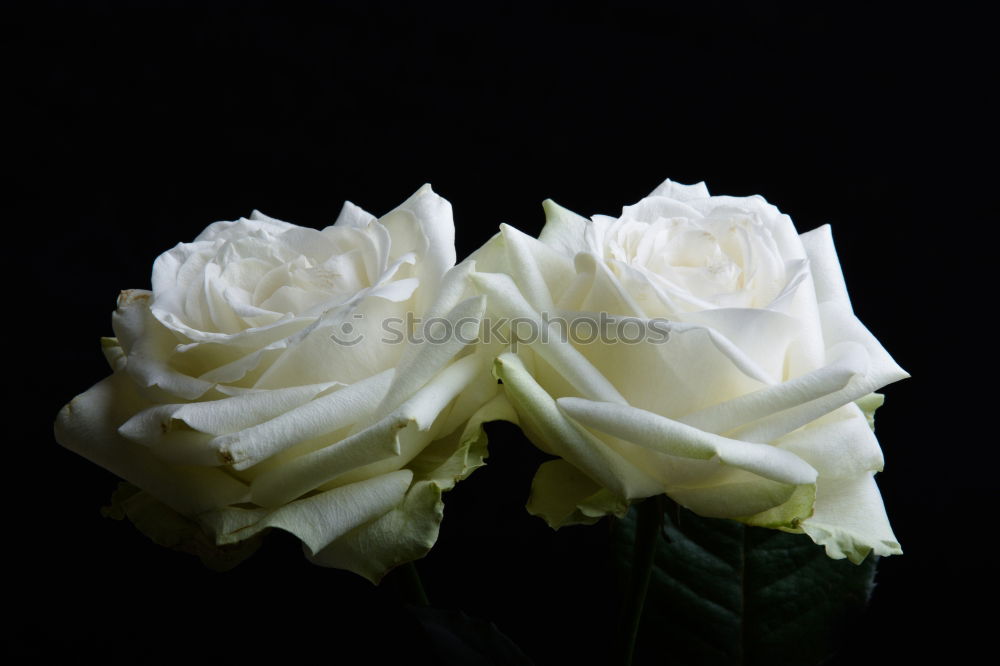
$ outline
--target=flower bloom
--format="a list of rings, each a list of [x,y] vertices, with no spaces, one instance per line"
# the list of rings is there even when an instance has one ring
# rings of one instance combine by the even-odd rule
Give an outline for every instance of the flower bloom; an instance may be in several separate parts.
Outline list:
[[[702,516],[736,519],[748,524],[806,533],[832,557],[860,562],[870,551],[883,556],[901,552],[890,527],[874,477],[884,460],[870,424],[881,397],[873,391],[907,376],[853,313],[828,225],[800,235],[789,217],[760,197],[711,196],[704,184],[687,186],[668,181],[617,217],[595,216],[591,221],[546,201],[547,222],[537,240],[507,226],[475,255],[471,280],[487,298],[489,316],[532,322],[549,333],[546,344],[537,335],[498,357],[495,370],[524,430],[538,447],[558,458],[539,467],[527,508],[554,526],[592,522],[609,513],[621,514],[631,500],[664,493]],[[569,335],[558,323],[606,313],[639,322],[645,330],[670,333],[629,342]]]
[[[152,505],[193,522],[218,545],[235,544],[274,526],[297,535],[315,563],[354,571],[376,582],[390,568],[423,555],[435,541],[443,509],[441,494],[482,463],[486,446],[479,424],[504,403],[489,372],[491,358],[466,345],[388,342],[381,328],[384,321],[428,314],[478,321],[484,308],[482,297],[459,301],[449,273],[456,261],[451,205],[426,186],[380,220],[347,202],[335,224],[318,232],[254,213],[249,219],[211,224],[192,243],[182,243],[159,257],[153,266],[152,290],[122,291],[112,322],[116,337],[102,341],[113,373],[65,406],[56,422],[57,441],[139,487],[143,501],[132,507]],[[167,530],[154,519],[141,521],[146,532]]]

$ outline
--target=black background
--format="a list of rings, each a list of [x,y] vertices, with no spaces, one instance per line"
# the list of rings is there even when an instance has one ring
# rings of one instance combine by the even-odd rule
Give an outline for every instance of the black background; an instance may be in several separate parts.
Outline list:
[[[378,215],[389,211],[426,181],[453,203],[460,259],[508,222],[534,236],[544,223],[540,201],[550,197],[580,214],[616,213],[667,179],[707,182],[713,194],[762,195],[791,215],[802,232],[830,221],[857,313],[913,378],[887,388],[877,428],[888,464],[878,480],[904,555],[883,560],[871,608],[840,656],[843,663],[873,663],[964,652],[980,640],[979,625],[967,603],[994,566],[979,555],[989,523],[990,442],[954,429],[968,408],[948,366],[971,353],[948,337],[966,315],[945,293],[968,277],[959,266],[973,254],[982,220],[971,213],[966,192],[975,178],[986,96],[975,18],[953,7],[932,14],[829,3],[539,3],[477,5],[214,2],[165,2],[3,4],[6,95],[17,116],[5,128],[10,185],[7,266],[15,272],[8,381],[25,402],[6,418],[14,463],[6,467],[5,600],[16,617],[4,642],[18,655],[91,655],[110,663],[217,659],[299,658],[342,664],[359,643],[381,657],[416,658],[424,648],[395,600],[391,576],[378,591],[356,575],[309,566],[294,539],[275,534],[256,556],[228,574],[211,573],[192,557],[159,549],[129,526],[99,515],[116,483],[113,476],[55,445],[50,424],[60,406],[108,373],[97,340],[110,332],[110,314],[120,289],[148,287],[152,259],[179,241],[191,240],[207,223],[260,211],[307,227],[331,224],[345,198]],[[493,425],[490,463],[448,495],[440,543],[420,565],[434,603],[492,620],[540,664],[598,663],[613,612],[603,557],[605,526],[552,531],[522,509],[539,456],[513,427]]]

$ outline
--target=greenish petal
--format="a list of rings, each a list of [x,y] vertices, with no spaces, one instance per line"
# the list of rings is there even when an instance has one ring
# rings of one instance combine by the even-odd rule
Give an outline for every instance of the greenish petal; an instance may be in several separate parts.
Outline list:
[[[377,585],[386,573],[397,566],[424,556],[435,543],[443,514],[442,489],[433,482],[423,481],[413,484],[399,505],[374,520],[350,531],[309,557],[313,562],[322,566],[351,570]]]
[[[723,481],[716,479],[716,483],[699,487],[675,487],[669,489],[668,495],[681,505],[705,517],[735,519],[767,512],[791,500],[796,490],[796,485],[782,483],[754,476],[741,470],[730,470],[727,474],[732,477]]]
[[[111,505],[101,510],[104,515],[117,520],[129,519],[138,530],[158,545],[197,556],[207,568],[218,571],[225,571],[233,568],[252,555],[261,545],[263,533],[234,544],[217,545],[209,534],[196,522],[183,516],[149,494],[130,484],[122,482],[112,496]]]
[[[232,543],[246,539],[270,527],[282,529],[295,535],[315,554],[344,535],[391,510],[401,502],[412,487],[413,473],[406,469],[340,486],[290,502],[274,509],[243,509],[230,507],[200,515],[199,519],[215,534],[218,543]]]
[[[413,482],[401,503],[383,515],[347,533],[311,557],[314,562],[326,566],[351,570],[377,584],[391,569],[424,556],[436,542],[444,507],[441,495],[482,465],[487,454],[487,437],[482,424],[495,420],[516,421],[516,416],[503,394],[499,395],[475,412],[464,428],[429,444],[407,467],[413,472]]]
[[[858,406],[863,410],[866,419],[869,426],[874,432],[874,419],[875,411],[884,404],[885,398],[883,394],[873,392],[855,401]]]
[[[528,512],[543,519],[554,529],[571,525],[587,525],[595,523],[608,513],[622,518],[628,508],[628,502],[618,497],[584,474],[565,460],[557,459],[541,464],[534,478],[527,506]]]
[[[748,517],[736,519],[746,524],[797,533],[802,533],[801,522],[812,515],[815,500],[816,490],[815,484],[803,484],[796,487],[787,501],[773,508]]]

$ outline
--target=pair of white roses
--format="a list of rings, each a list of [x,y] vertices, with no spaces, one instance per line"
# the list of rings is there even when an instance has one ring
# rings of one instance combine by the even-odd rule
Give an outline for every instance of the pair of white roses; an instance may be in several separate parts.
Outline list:
[[[853,314],[828,226],[799,235],[788,217],[759,197],[710,196],[704,184],[682,185],[668,181],[620,216],[586,219],[546,201],[546,225],[537,240],[508,226],[457,267],[451,205],[426,186],[379,220],[348,202],[334,225],[317,232],[254,213],[249,219],[211,224],[194,242],[180,244],[155,260],[151,290],[123,291],[104,350],[114,373],[66,405],[55,423],[58,442],[141,488],[145,496],[194,521],[220,545],[243,541],[272,526],[296,534],[315,563],[354,571],[376,582],[391,568],[424,555],[434,545],[443,513],[442,493],[482,464],[487,452],[482,423],[500,418],[517,423],[537,446],[556,457],[537,470],[527,508],[554,527],[594,522],[606,514],[622,515],[631,501],[664,493],[698,514],[806,534],[836,559],[900,553],[873,478],[884,462],[871,428],[878,388],[907,376]],[[567,335],[565,322],[599,315],[643,325],[669,322],[669,335],[643,340]],[[508,336],[432,336],[429,321],[442,330],[492,329],[506,321]],[[407,334],[387,339],[387,321],[408,322]],[[534,335],[508,343],[523,323]]]

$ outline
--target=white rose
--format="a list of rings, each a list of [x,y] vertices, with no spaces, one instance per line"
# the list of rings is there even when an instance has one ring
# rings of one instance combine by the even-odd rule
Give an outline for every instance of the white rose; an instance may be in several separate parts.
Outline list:
[[[882,454],[868,421],[881,398],[871,392],[907,376],[853,314],[828,225],[799,236],[789,217],[760,197],[710,196],[704,184],[685,186],[668,181],[617,219],[598,215],[590,221],[546,201],[547,222],[538,241],[507,226],[475,256],[475,280],[492,317],[571,320],[600,313],[636,318],[651,333],[641,343],[560,341],[566,326],[550,322],[547,345],[532,336],[497,359],[496,371],[527,435],[541,448],[560,459],[543,464],[535,477],[528,509],[555,526],[591,522],[608,513],[622,513],[630,500],[664,493],[699,514],[807,534],[832,556],[859,562],[870,552],[887,555],[900,552],[873,477],[883,466]]]
[[[486,445],[479,426],[503,400],[490,402],[498,389],[488,370],[493,359],[453,340],[438,346],[419,341],[403,344],[407,316],[439,315],[478,322],[484,308],[481,296],[458,302],[465,280],[448,274],[456,259],[451,205],[426,186],[380,220],[347,202],[335,224],[317,232],[254,213],[249,219],[212,224],[191,243],[182,243],[155,260],[151,290],[123,291],[112,321],[117,338],[105,338],[103,347],[114,373],[66,405],[55,422],[58,442],[134,484],[167,507],[196,522],[221,545],[243,541],[271,526],[286,530],[301,538],[311,558],[319,564],[352,570],[377,582],[388,569],[423,555],[435,541],[443,509],[440,495],[482,463]]]

